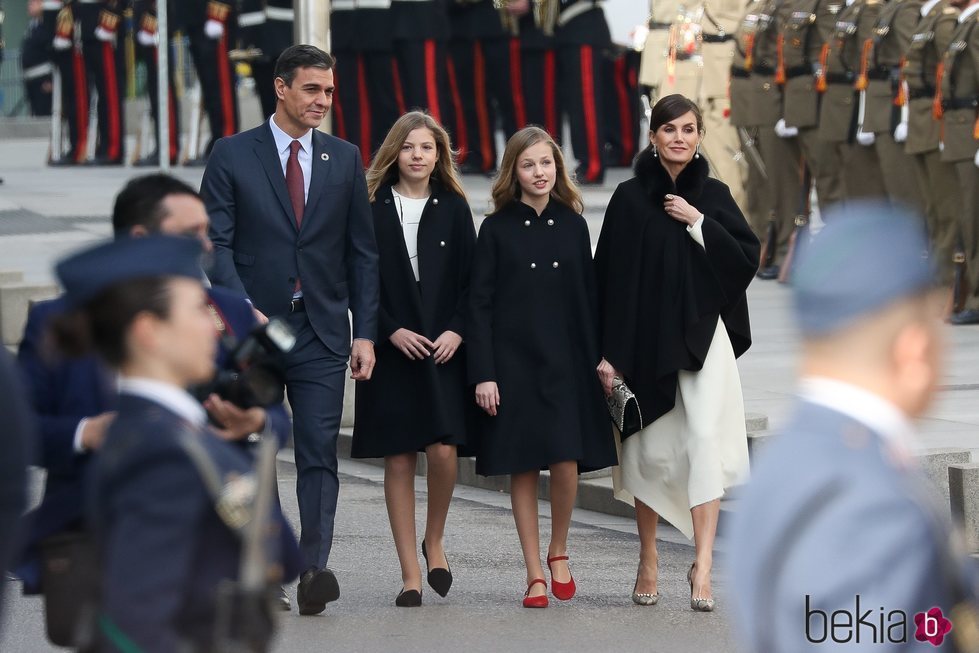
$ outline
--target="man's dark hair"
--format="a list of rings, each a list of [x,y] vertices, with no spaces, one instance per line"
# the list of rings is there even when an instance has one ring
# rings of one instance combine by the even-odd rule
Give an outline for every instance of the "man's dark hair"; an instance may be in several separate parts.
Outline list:
[[[291,86],[299,68],[317,68],[325,70],[332,70],[336,62],[334,57],[328,53],[312,45],[301,44],[289,47],[278,57],[275,67],[274,76],[283,79],[287,86]]]
[[[112,219],[113,230],[116,237],[127,236],[134,226],[143,226],[149,233],[158,233],[163,220],[167,215],[163,201],[170,195],[187,195],[200,199],[199,193],[181,179],[164,174],[159,173],[132,178],[117,196],[114,205]]]

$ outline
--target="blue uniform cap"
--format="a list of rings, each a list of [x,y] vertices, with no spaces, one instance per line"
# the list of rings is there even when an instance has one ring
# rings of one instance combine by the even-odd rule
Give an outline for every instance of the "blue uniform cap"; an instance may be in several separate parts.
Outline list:
[[[73,308],[83,305],[114,285],[131,280],[156,277],[187,277],[197,280],[202,279],[201,259],[202,249],[201,243],[195,238],[156,235],[142,238],[122,238],[92,247],[63,260],[56,266],[56,273],[66,292],[66,302]]]
[[[896,301],[925,291],[935,286],[934,271],[926,255],[928,250],[923,219],[905,209],[871,201],[858,201],[835,207],[823,216],[826,225],[811,241],[800,244],[797,265],[793,275],[793,291],[798,322],[803,336],[817,336],[827,334],[847,326],[861,317],[882,309]]]

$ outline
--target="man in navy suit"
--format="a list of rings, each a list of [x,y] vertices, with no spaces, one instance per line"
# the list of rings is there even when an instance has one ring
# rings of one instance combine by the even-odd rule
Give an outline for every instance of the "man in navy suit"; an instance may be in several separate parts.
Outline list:
[[[202,180],[202,191],[211,219],[211,239],[215,244],[213,282],[244,292],[262,315],[285,316],[297,335],[297,344],[286,358],[287,391],[293,414],[301,531],[300,545],[306,569],[297,590],[300,614],[317,614],[340,595],[338,581],[326,567],[330,554],[339,485],[336,452],[347,358],[355,380],[369,380],[373,366],[379,294],[378,259],[361,155],[354,145],[315,130],[332,106],[334,57],[312,46],[299,44],[284,51],[277,61],[274,81],[277,100],[276,113],[262,126],[216,142]],[[353,341],[351,347],[348,308],[353,314]]]
[[[114,379],[95,356],[71,360],[59,358],[48,344],[45,332],[53,317],[65,311],[64,297],[35,304],[30,311],[17,358],[37,421],[40,438],[36,464],[48,470],[42,503],[29,517],[27,548],[17,571],[27,594],[40,592],[39,545],[43,539],[65,530],[83,528],[84,511],[84,480],[93,452],[99,449],[115,416],[117,397]],[[207,238],[208,218],[202,202],[195,190],[175,177],[156,174],[132,179],[116,198],[113,213],[113,227],[117,238],[155,234],[181,235],[200,239],[206,252],[212,248]],[[289,436],[289,419],[282,406],[242,410],[214,396],[205,403],[214,420],[223,425],[222,436],[237,441],[254,432],[276,437],[282,445]],[[225,332],[240,338],[248,334],[257,322],[245,298],[227,289],[212,287],[208,292],[212,309]],[[217,353],[219,366],[229,352],[222,346]],[[288,599],[283,596],[283,607],[288,608]]]
[[[976,575],[947,519],[948,505],[940,506],[937,493],[923,479],[914,459],[916,419],[929,407],[942,373],[943,340],[941,314],[945,298],[934,290],[934,277],[922,252],[927,250],[922,220],[888,206],[850,203],[826,216],[826,226],[809,246],[802,246],[793,278],[793,293],[803,341],[799,399],[787,426],[761,453],[748,488],[739,500],[731,535],[732,604],[745,651],[771,653],[794,651],[919,650],[922,638],[939,647],[945,635],[954,640],[953,650],[975,650],[975,640],[965,647],[961,636],[975,637]]]

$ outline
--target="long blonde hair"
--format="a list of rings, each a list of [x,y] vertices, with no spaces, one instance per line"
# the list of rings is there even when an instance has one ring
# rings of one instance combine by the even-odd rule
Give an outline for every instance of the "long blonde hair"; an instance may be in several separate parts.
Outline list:
[[[511,136],[506,145],[500,168],[500,172],[492,187],[492,201],[496,212],[513,201],[519,199],[521,191],[516,173],[517,160],[526,149],[544,141],[550,146],[555,161],[556,171],[555,185],[551,192],[551,197],[579,213],[583,212],[583,202],[579,189],[568,174],[562,152],[550,134],[540,127],[531,125],[523,128]]]
[[[450,140],[446,131],[436,120],[426,113],[419,111],[412,111],[401,116],[390,129],[366,173],[366,178],[369,200],[373,202],[379,188],[386,183],[395,184],[399,178],[398,158],[403,145],[412,131],[421,128],[428,128],[434,136],[438,156],[431,177],[449,191],[465,197],[455,160],[455,153],[451,148]]]

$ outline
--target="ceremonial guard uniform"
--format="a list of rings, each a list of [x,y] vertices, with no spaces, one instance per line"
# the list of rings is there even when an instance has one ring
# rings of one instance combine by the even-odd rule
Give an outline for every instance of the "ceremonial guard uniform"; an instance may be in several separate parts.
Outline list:
[[[52,111],[52,75],[53,69],[51,47],[52,34],[45,23],[38,17],[32,17],[29,22],[27,31],[21,45],[21,65],[25,89],[32,116],[50,116]]]
[[[560,113],[558,109],[557,66],[554,33],[556,15],[549,12],[557,0],[546,0],[521,16],[511,15],[505,6],[500,8],[502,22],[509,35],[508,48],[508,66],[507,70],[509,103],[501,103],[504,134],[508,138],[519,129],[531,124],[541,126],[556,140],[560,140],[561,132]]]
[[[976,27],[979,5],[973,1],[959,16],[959,24],[944,55],[940,89],[940,98],[942,110],[942,160],[955,166],[961,200],[959,228],[964,246],[968,293],[964,305],[964,310],[952,317],[953,322],[964,324],[979,323],[979,169],[976,165],[979,134],[979,119],[976,114],[979,103],[979,31]]]
[[[496,118],[503,106],[512,104],[506,99],[509,92],[506,76],[509,62],[506,34],[492,0],[454,0],[449,7],[451,38],[449,45],[448,75],[453,104],[455,108],[454,145],[459,152],[457,160],[463,172],[490,172],[496,168],[495,130]]]
[[[904,150],[912,157],[920,188],[923,192],[930,244],[941,281],[945,285],[951,283],[953,275],[953,259],[961,202],[954,166],[943,161],[939,150],[940,126],[934,115],[934,97],[937,91],[937,68],[957,26],[958,10],[946,0],[931,0],[921,7],[920,16],[907,53],[903,76],[907,86],[907,138]]]
[[[639,83],[648,89],[650,103],[654,104],[661,97],[674,91],[666,92],[663,87],[668,75],[666,63],[670,49],[671,33],[679,11],[679,3],[675,0],[662,1],[658,0],[649,0],[648,32],[644,46],[639,75]]]
[[[235,134],[239,130],[238,105],[234,69],[228,54],[234,39],[229,30],[236,29],[237,23],[232,5],[216,0],[183,0],[172,4],[174,16],[172,23],[174,30],[179,29],[188,37],[192,56],[200,85],[204,108],[207,114],[210,130],[210,140],[203,150],[204,158],[208,156],[214,143],[217,139]]]
[[[154,124],[159,126],[158,59],[159,38],[156,10],[158,0],[136,0],[134,8],[134,23],[136,30],[136,59],[144,63],[147,73],[147,93]],[[180,125],[180,107],[175,88],[175,68],[172,57],[168,69],[168,145],[166,149],[171,165],[176,164],[179,153]],[[159,165],[161,150],[158,140],[159,133],[158,127],[153,130],[153,139],[157,146],[154,153],[136,162],[135,165],[143,165],[154,166]]]
[[[730,119],[730,99],[729,94],[730,74],[736,47],[734,35],[746,7],[746,0],[706,0],[703,6],[703,14],[701,20],[701,56],[703,65],[699,97],[695,98],[703,114],[705,134],[701,147],[710,164],[714,176],[726,184],[739,207],[747,214],[748,204],[745,189],[747,178],[746,166],[740,164],[736,158],[740,150],[739,136]]]
[[[882,197],[886,194],[875,149],[855,144],[858,115],[858,93],[854,86],[860,69],[862,47],[858,37],[858,33],[868,33],[872,28],[883,4],[882,0],[856,0],[852,4],[838,11],[833,35],[824,43],[820,61],[820,73],[816,86],[824,93],[820,105],[819,136],[833,145],[843,160],[846,198],[867,197]]]
[[[788,4],[779,0],[758,0],[749,5],[737,35],[739,50],[731,70],[732,104],[732,123],[739,126],[752,127],[757,131],[757,141],[767,177],[765,203],[750,212],[751,225],[759,239],[765,239],[769,220],[774,220],[776,242],[767,244],[770,252],[774,246],[773,266],[778,266],[787,252],[801,191],[800,167],[801,153],[795,138],[776,135],[775,128],[782,115],[782,94],[776,78],[778,32],[776,28],[780,15],[785,13]],[[765,278],[774,279],[779,271],[775,267],[761,271]]]
[[[59,74],[61,95],[61,112],[63,121],[68,125],[69,148],[67,152],[61,153],[62,143],[54,143],[51,165],[70,165],[83,162],[87,158],[89,105],[88,82],[84,58],[76,36],[75,17],[74,11],[76,4],[74,0],[44,0],[42,18],[45,29],[52,35],[53,58]]]
[[[274,74],[275,64],[280,54],[294,43],[294,17],[293,0],[242,0],[238,23],[242,31],[242,41],[247,45],[252,46],[261,51],[261,55],[249,62],[261,105],[263,118],[267,118],[275,112],[277,101],[274,85]]]
[[[355,51],[355,42],[357,38],[355,23],[356,0],[332,0],[330,21],[331,53],[335,58],[334,75],[335,86],[333,107],[334,133],[341,139],[356,143],[365,159],[369,158],[370,150],[364,150],[363,143],[370,141],[370,122],[362,120],[364,113],[365,95],[360,92],[358,76],[357,55]]]
[[[423,109],[450,131],[454,132],[454,117],[447,75],[446,56],[446,46],[449,36],[449,24],[445,6],[441,0],[392,0],[391,8],[394,31],[393,36],[394,53],[399,64],[401,85],[406,110]]]
[[[842,0],[788,0],[787,19],[780,24],[781,56],[779,63],[779,75],[783,81],[783,117],[785,128],[797,130],[798,143],[815,186],[820,209],[824,211],[830,206],[844,199],[843,158],[835,145],[821,138],[818,133],[820,94],[817,89],[817,76],[823,44],[829,41],[834,33],[836,17],[842,6]]]
[[[361,148],[362,154],[369,159],[372,152],[376,152],[396,120],[407,111],[398,63],[394,56],[393,44],[394,28],[391,0],[356,0],[354,48],[358,51],[358,92],[367,99],[360,102],[364,119],[369,121],[370,140],[368,149],[363,147],[363,139],[356,141]]]
[[[863,131],[874,134],[874,143],[888,198],[893,202],[898,202],[920,214],[924,214],[924,204],[910,156],[905,153],[903,144],[894,137],[906,138],[903,133],[897,133],[905,111],[906,98],[902,78],[902,67],[919,17],[923,0],[891,0],[883,7],[870,33],[859,34],[863,44],[863,53],[857,86],[864,95],[864,108]]]
[[[125,134],[124,104],[125,88],[125,65],[124,50],[121,36],[122,18],[122,8],[120,0],[76,0],[76,13],[89,88],[97,93],[97,136],[94,163],[98,165],[120,165],[124,164]]]
[[[561,103],[568,118],[574,155],[578,162],[576,176],[578,183],[595,184],[603,182],[605,173],[604,146],[605,109],[600,92],[604,85],[602,55],[612,42],[600,0],[560,0],[557,26],[555,32],[558,50]]]

